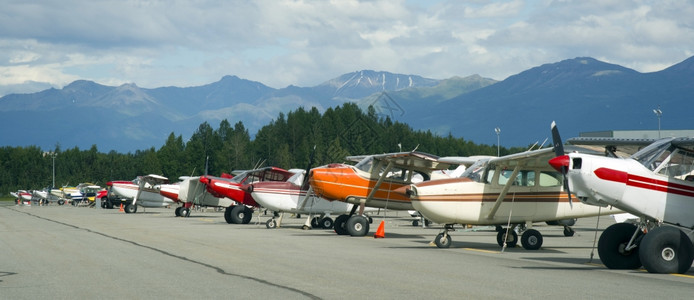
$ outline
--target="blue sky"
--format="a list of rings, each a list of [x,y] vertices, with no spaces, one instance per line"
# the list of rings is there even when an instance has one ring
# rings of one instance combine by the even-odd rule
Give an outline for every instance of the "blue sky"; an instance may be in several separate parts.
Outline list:
[[[194,86],[215,82],[225,75],[234,75],[278,88],[290,85],[313,86],[348,72],[366,69],[416,75],[438,79],[476,74],[499,80],[533,67],[575,57],[588,56],[644,72],[658,71],[694,55],[694,1],[618,1],[614,0],[586,1],[489,1],[483,0],[461,1],[390,0],[384,1],[229,1],[215,0],[183,1],[42,1],[8,0],[0,11],[0,94],[36,92],[49,87],[60,88],[75,80],[84,79],[112,86],[130,83],[149,88],[165,86]]]

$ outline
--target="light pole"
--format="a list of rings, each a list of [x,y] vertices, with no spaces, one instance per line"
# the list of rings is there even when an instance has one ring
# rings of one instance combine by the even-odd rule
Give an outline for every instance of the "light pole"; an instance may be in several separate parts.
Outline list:
[[[53,152],[44,152],[43,154],[44,158],[46,156],[51,156],[52,160],[52,184],[51,189],[55,188],[55,158],[57,155],[57,153]]]
[[[500,131],[501,131],[499,127],[497,127],[494,129],[497,136],[497,157],[501,156],[500,155]]]
[[[660,105],[658,105],[658,108],[653,110],[658,119],[658,137],[660,140],[661,136],[661,120],[662,112],[660,108]]]

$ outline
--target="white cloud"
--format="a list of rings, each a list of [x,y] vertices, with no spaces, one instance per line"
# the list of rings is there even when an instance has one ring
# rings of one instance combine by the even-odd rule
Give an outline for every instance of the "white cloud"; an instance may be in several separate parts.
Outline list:
[[[288,85],[311,86],[345,73],[361,69],[371,69],[441,78],[474,74],[500,79],[538,65],[580,56],[589,56],[646,72],[656,71],[681,61],[691,55],[694,48],[694,3],[687,1],[632,0],[628,1],[523,1],[519,0],[435,1],[342,0],[328,1],[228,1],[212,0],[190,1],[69,1],[33,3],[18,0],[4,3],[0,18],[0,87],[32,82],[45,82],[59,87],[79,78],[111,85],[133,82],[144,87],[201,85],[218,80],[225,75],[234,75],[280,88]]]

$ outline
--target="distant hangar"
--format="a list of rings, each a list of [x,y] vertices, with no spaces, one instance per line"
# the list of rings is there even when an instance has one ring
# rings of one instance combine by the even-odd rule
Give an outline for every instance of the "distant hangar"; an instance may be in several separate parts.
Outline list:
[[[655,139],[669,137],[694,137],[694,130],[624,130],[609,130],[607,131],[601,131],[583,132],[579,133],[579,137],[606,137],[615,138],[638,139]]]

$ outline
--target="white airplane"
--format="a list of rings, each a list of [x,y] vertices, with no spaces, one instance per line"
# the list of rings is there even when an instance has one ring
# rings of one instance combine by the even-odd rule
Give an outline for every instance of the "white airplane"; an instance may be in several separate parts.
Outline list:
[[[454,224],[510,226],[504,230],[498,230],[497,241],[500,246],[515,247],[518,241],[517,230],[523,232],[520,241],[524,249],[537,250],[542,246],[544,236],[537,230],[531,228],[534,222],[554,222],[565,227],[564,236],[572,236],[574,232],[569,226],[578,218],[618,213],[616,210],[602,210],[596,207],[579,203],[571,205],[568,195],[562,188],[562,175],[546,162],[555,155],[552,147],[499,157],[477,157],[473,159],[468,158],[446,157],[439,159],[440,162],[454,164],[473,164],[458,178],[434,180],[408,185],[396,191],[410,197],[413,207],[427,219],[445,225],[443,231],[436,236],[434,243],[441,248],[450,247],[452,240],[449,232],[453,230]]]
[[[111,181],[107,183],[108,189],[108,207],[123,205],[126,213],[135,213],[138,205],[145,207],[167,207],[175,202],[159,193],[159,184],[168,183],[168,178],[153,174],[143,176],[139,176],[135,179],[131,181]]]
[[[306,224],[302,228],[322,228],[329,229],[333,228],[334,221],[331,217],[332,214],[344,214],[350,212],[354,205],[350,203],[335,201],[329,201],[316,195],[304,180],[306,171],[293,169],[289,172],[294,172],[294,175],[285,181],[271,181],[257,182],[243,186],[244,189],[251,193],[254,200],[263,207],[271,211],[282,213],[287,212],[298,214],[309,214]],[[266,222],[266,227],[271,229],[281,226],[282,214],[277,220],[274,216]],[[378,209],[366,208],[365,212],[374,212]],[[315,214],[320,215],[315,217],[311,218]]]
[[[583,203],[604,207],[612,206],[641,218],[636,225],[628,223],[617,223],[605,229],[598,242],[598,252],[604,265],[611,269],[635,269],[642,266],[650,273],[685,273],[691,268],[694,257],[694,248],[692,241],[694,222],[694,144],[693,138],[667,138],[655,140],[596,139],[576,138],[568,141],[572,144],[604,145],[609,157],[594,156],[577,153],[558,156],[550,160],[550,164],[565,175],[567,185],[573,195]],[[627,158],[614,155],[615,150],[625,147],[644,147]],[[554,141],[555,145],[563,145],[557,133]],[[552,125],[553,131],[557,128],[553,121]]]
[[[179,182],[172,184],[159,184],[159,191],[160,194],[175,201],[184,204],[175,210],[175,216],[189,217],[191,208],[195,205],[201,206],[224,207],[229,207],[235,204],[237,202],[225,197],[217,197],[211,194],[206,191],[206,185],[200,182],[200,176],[181,176]]]

